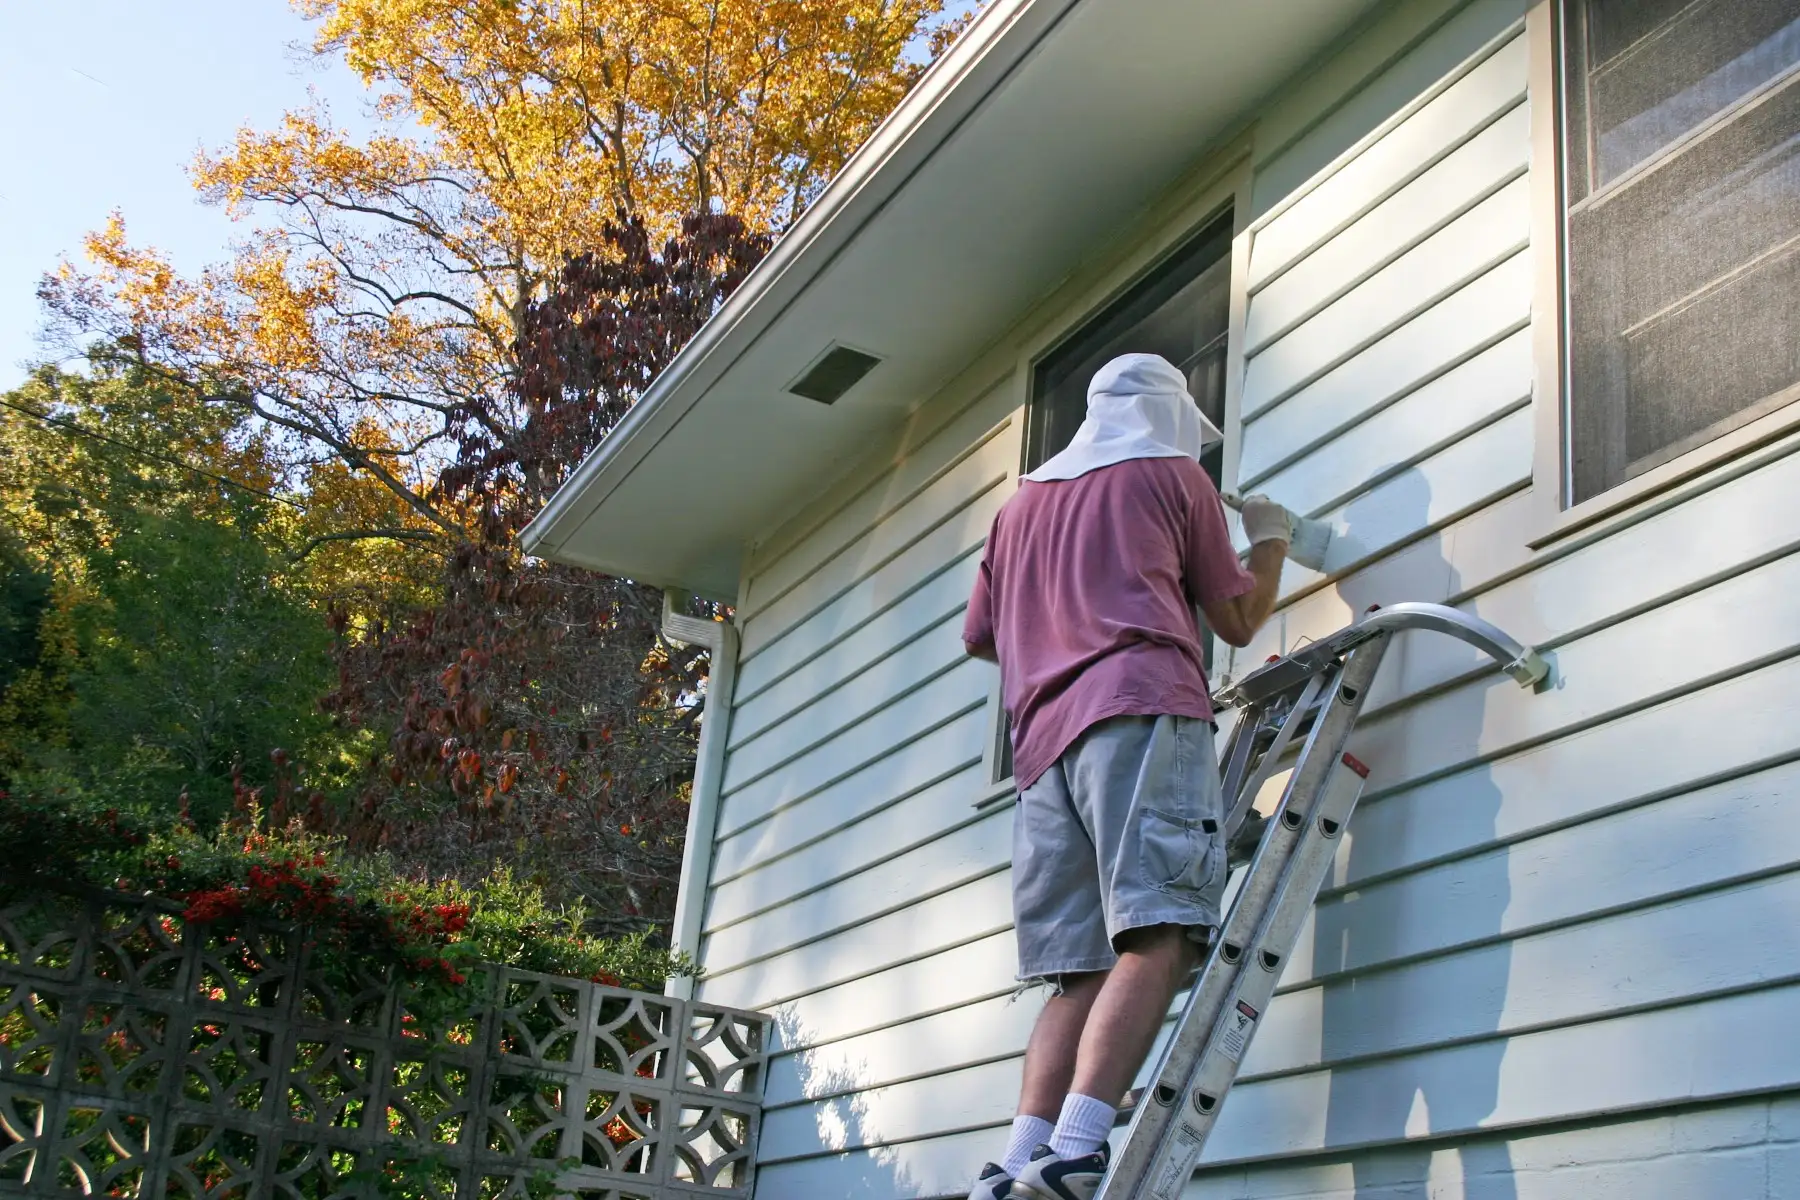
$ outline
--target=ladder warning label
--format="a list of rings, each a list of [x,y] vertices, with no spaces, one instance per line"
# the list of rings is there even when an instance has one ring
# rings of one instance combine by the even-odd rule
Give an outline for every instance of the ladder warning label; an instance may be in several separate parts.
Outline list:
[[[1226,1014],[1219,1040],[1219,1048],[1222,1054],[1235,1064],[1240,1062],[1250,1040],[1258,1014],[1257,1010],[1240,999],[1234,1009]]]

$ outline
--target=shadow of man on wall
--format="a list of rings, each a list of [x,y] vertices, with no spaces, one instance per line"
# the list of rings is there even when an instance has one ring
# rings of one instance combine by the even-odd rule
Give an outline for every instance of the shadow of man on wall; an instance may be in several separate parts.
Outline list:
[[[1314,976],[1323,979],[1322,1053],[1331,1073],[1326,1129],[1327,1145],[1349,1149],[1358,1200],[1426,1200],[1449,1181],[1460,1177],[1463,1200],[1518,1200],[1509,1147],[1505,1140],[1453,1134],[1447,1143],[1435,1143],[1434,1134],[1477,1128],[1496,1108],[1506,1041],[1497,1036],[1508,996],[1511,944],[1500,940],[1439,958],[1431,955],[1449,930],[1458,944],[1498,935],[1511,897],[1507,853],[1487,852],[1420,873],[1360,887],[1354,882],[1393,863],[1393,839],[1409,827],[1453,817],[1469,845],[1492,839],[1502,798],[1487,767],[1460,771],[1430,806],[1409,809],[1406,793],[1364,800],[1348,832],[1347,890],[1322,897],[1316,915]],[[1378,531],[1423,527],[1430,521],[1430,486],[1423,474],[1414,469],[1386,482],[1347,510],[1345,539],[1372,544],[1389,539]],[[1445,591],[1433,596],[1380,595],[1382,571],[1343,581],[1338,592],[1359,615],[1372,604],[1442,599],[1461,590],[1440,532],[1408,547],[1407,579],[1443,578]],[[1455,745],[1475,745],[1484,719],[1485,689],[1463,687],[1431,702],[1454,707],[1441,729]],[[1408,633],[1392,642],[1382,667],[1385,697],[1411,657],[1440,652],[1440,634]],[[1403,715],[1351,742],[1369,755],[1377,789],[1382,784],[1381,747],[1405,745],[1412,723]],[[1409,965],[1383,966],[1408,954],[1421,957]],[[1437,810],[1443,801],[1458,806],[1455,815]]]

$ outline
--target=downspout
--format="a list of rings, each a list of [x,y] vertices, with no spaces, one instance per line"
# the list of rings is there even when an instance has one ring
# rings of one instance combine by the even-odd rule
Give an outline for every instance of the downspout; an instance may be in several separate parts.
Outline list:
[[[674,591],[664,590],[662,634],[670,642],[709,649],[710,668],[690,800],[690,807],[671,940],[672,948],[697,960],[714,842],[740,639],[733,624],[683,615],[674,611]],[[691,1000],[695,981],[689,976],[669,978],[664,991],[668,996]]]

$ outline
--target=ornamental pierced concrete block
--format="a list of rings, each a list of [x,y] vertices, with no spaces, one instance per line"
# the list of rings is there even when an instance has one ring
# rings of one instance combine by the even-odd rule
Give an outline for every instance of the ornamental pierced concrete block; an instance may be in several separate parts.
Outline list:
[[[189,1198],[193,1200],[323,1200],[375,1194],[377,1175],[400,1173],[422,1190],[462,1200],[574,1196],[584,1200],[748,1199],[772,1022],[760,1014],[495,966],[470,974],[471,1008],[438,1038],[426,1037],[391,981],[321,970],[301,932],[257,923],[190,924],[164,902],[85,894],[44,894],[0,908],[0,1195]]]

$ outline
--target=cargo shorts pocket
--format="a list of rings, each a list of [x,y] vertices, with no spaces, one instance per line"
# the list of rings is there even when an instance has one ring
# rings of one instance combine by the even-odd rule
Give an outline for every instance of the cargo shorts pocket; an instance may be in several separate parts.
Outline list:
[[[1140,835],[1140,860],[1143,879],[1150,888],[1166,893],[1192,894],[1204,892],[1217,882],[1224,863],[1223,839],[1217,833],[1217,822],[1209,820],[1184,820],[1148,808],[1143,814]]]

